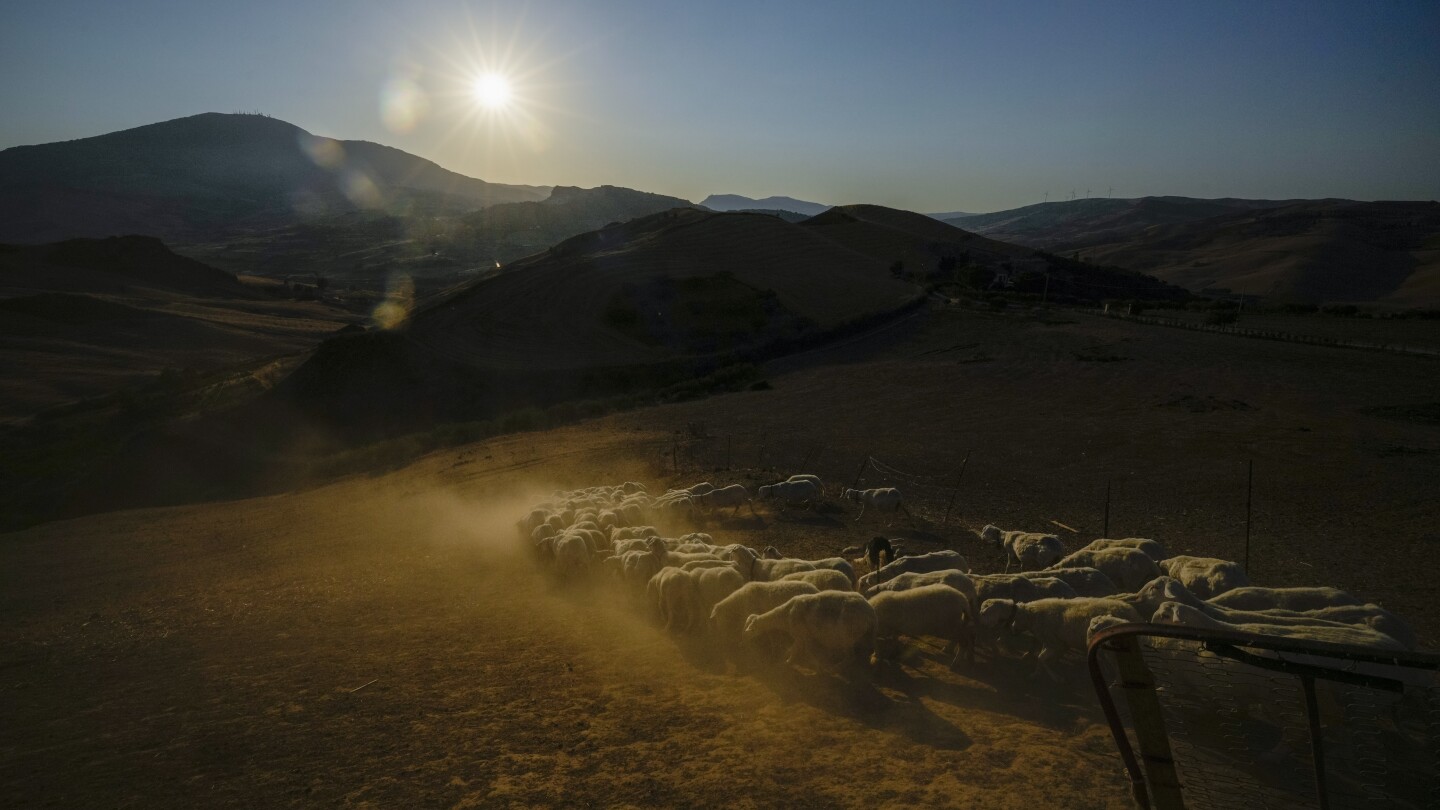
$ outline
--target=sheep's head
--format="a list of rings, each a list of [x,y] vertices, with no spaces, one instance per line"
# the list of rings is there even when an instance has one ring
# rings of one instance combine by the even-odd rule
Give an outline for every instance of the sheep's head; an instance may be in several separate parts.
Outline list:
[[[766,559],[782,559],[783,556],[779,550],[772,545],[765,548],[762,556]]]
[[[1009,625],[1018,611],[1018,604],[1013,599],[990,599],[983,602],[980,610],[977,623],[981,626],[990,629],[999,629]]]
[[[1126,623],[1126,620],[1112,615],[1103,615],[1092,618],[1087,629],[1087,643],[1094,638],[1095,635],[1104,630],[1118,625]]]
[[[1002,532],[997,526],[986,524],[979,533],[982,540],[992,545],[999,546],[1003,537]]]
[[[849,488],[845,488],[842,494],[842,499],[859,502],[861,494],[859,490]]]
[[[756,634],[760,632],[760,615],[756,614],[752,614],[747,617],[743,633],[745,638],[753,638]]]
[[[1152,618],[1152,622],[1160,624],[1181,625],[1191,624],[1193,619],[1191,615],[1199,612],[1178,602],[1165,602],[1157,609]]]

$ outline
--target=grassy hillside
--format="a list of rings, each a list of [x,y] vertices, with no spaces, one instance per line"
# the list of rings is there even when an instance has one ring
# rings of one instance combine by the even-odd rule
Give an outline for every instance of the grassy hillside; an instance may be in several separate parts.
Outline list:
[[[1374,302],[1406,306],[1433,307],[1440,303],[1440,202],[1311,202],[1258,211],[1237,213],[1198,222],[1153,227],[1126,240],[1088,248],[1084,252],[1087,259],[1122,265],[1195,290],[1222,290],[1298,302]]]

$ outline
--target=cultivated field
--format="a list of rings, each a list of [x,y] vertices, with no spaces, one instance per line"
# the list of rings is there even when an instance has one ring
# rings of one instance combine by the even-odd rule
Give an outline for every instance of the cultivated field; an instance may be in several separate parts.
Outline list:
[[[1083,680],[1054,688],[1015,663],[951,675],[924,644],[866,686],[784,669],[763,677],[726,674],[709,649],[665,637],[604,587],[561,590],[537,571],[515,541],[513,521],[552,489],[641,479],[654,489],[701,480],[755,483],[806,470],[847,485],[867,455],[865,484],[920,482],[916,523],[856,517],[848,504],[714,520],[704,527],[720,538],[805,555],[830,555],[877,532],[904,537],[914,550],[956,547],[983,573],[1003,564],[972,532],[982,524],[1057,530],[1072,548],[1102,534],[1105,484],[1111,484],[1110,535],[1159,537],[1175,552],[1242,556],[1246,462],[1255,461],[1252,578],[1263,585],[1333,584],[1410,618],[1428,647],[1439,641],[1433,489],[1440,476],[1440,430],[1431,418],[1440,390],[1434,360],[1188,332],[1063,313],[1039,316],[943,310],[918,314],[860,340],[772,364],[772,389],[635,411],[547,433],[525,434],[433,454],[395,473],[354,477],[316,490],[234,502],[97,515],[0,537],[0,777],[15,805],[466,805],[1126,807],[1130,799],[1118,759]]]

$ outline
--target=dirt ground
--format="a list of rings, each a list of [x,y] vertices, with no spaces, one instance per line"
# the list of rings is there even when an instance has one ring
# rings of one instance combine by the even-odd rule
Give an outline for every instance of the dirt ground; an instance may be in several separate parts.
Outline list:
[[[763,676],[729,674],[705,647],[665,637],[607,587],[559,589],[515,545],[512,521],[554,488],[613,482],[761,481],[804,463],[842,485],[868,453],[904,470],[944,472],[972,453],[948,525],[933,501],[917,502],[917,520],[863,517],[845,505],[711,519],[715,535],[801,554],[831,554],[876,532],[905,537],[915,548],[956,547],[983,573],[1001,563],[971,532],[987,521],[1015,528],[1065,523],[1067,544],[1100,535],[1103,484],[1114,484],[1109,534],[1158,536],[1176,550],[1239,556],[1246,459],[1256,459],[1253,579],[1264,584],[1334,584],[1379,601],[1412,621],[1431,646],[1440,635],[1433,558],[1440,436],[1428,422],[1367,415],[1377,408],[1440,402],[1434,362],[1086,319],[940,313],[770,368],[774,388],[637,411],[542,434],[525,434],[437,453],[392,474],[354,477],[319,489],[242,501],[98,515],[0,536],[0,776],[9,806],[780,806],[1127,807],[1129,791],[1107,730],[1083,680],[1053,688],[1016,666],[981,666],[967,676],[948,673],[925,643],[863,684],[783,668]],[[689,427],[699,421],[712,434],[700,459]],[[729,437],[729,464],[715,464],[721,437]]]

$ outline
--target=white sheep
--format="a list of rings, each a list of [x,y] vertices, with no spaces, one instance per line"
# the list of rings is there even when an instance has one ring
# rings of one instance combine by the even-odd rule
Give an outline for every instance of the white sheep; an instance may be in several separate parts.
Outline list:
[[[1297,638],[1331,643],[1355,645],[1384,650],[1405,650],[1401,642],[1368,626],[1333,624],[1313,624],[1289,625],[1250,623],[1233,624],[1213,617],[1198,609],[1179,602],[1166,602],[1157,610],[1152,619],[1155,623],[1176,625],[1285,638]]]
[[[1021,571],[1015,575],[1030,579],[1057,579],[1069,585],[1078,596],[1091,597],[1103,597],[1120,593],[1119,587],[1101,571],[1093,568],[1053,568],[1039,571]]]
[[[588,571],[592,556],[592,550],[581,536],[573,535],[563,535],[553,539],[553,552],[556,571],[563,578],[574,578],[584,576]]]
[[[1237,563],[1221,559],[1190,556],[1175,556],[1159,562],[1158,566],[1166,575],[1177,580],[1200,599],[1207,599],[1237,588],[1249,586],[1249,578]]]
[[[1221,607],[1239,610],[1258,610],[1277,609],[1303,611],[1335,606],[1362,604],[1361,600],[1346,592],[1332,587],[1309,587],[1271,588],[1251,586],[1233,589],[1210,599],[1211,604]]]
[[[1067,556],[1050,567],[1051,569],[1068,568],[1094,568],[1106,574],[1122,592],[1135,592],[1162,573],[1154,560],[1142,551],[1131,548],[1111,548],[1099,551],[1078,551]]]
[[[977,591],[977,605],[993,599],[1008,599],[1022,603],[1047,598],[1073,598],[1078,595],[1065,581],[1052,577],[1027,577],[1016,574],[993,574],[991,575],[972,575],[971,579]]]
[[[811,474],[796,474],[790,476],[786,479],[786,483],[805,482],[809,482],[813,484],[822,495],[824,490],[823,483],[819,476]]]
[[[1018,531],[1004,531],[993,525],[986,525],[980,532],[980,538],[994,547],[1003,547],[1006,552],[1006,573],[1012,563],[1017,564],[1022,571],[1028,568],[1043,569],[1053,564],[1064,556],[1064,547],[1058,537],[1052,534]]]
[[[679,567],[692,560],[712,560],[721,559],[716,554],[707,552],[683,553],[669,549],[663,538],[652,537],[648,539],[650,553],[659,561],[660,567]]]
[[[815,586],[819,590],[854,591],[854,581],[841,571],[825,568],[820,568],[815,570],[799,571],[784,575],[777,581],[796,581],[807,582]]]
[[[1098,551],[1110,548],[1134,548],[1144,552],[1158,563],[1170,556],[1162,544],[1152,539],[1140,538],[1107,539],[1103,538],[1093,541],[1080,550]]]
[[[1336,624],[1367,627],[1389,636],[1399,642],[1407,649],[1414,649],[1418,642],[1413,629],[1400,617],[1376,605],[1341,605],[1302,611],[1271,609],[1256,611],[1244,611],[1221,607],[1203,600],[1177,580],[1169,577],[1163,577],[1148,584],[1139,593],[1122,598],[1132,602],[1143,615],[1153,615],[1164,602],[1177,602],[1196,609],[1215,619],[1232,624],[1268,624],[1288,626]]]
[[[883,583],[896,576],[907,573],[922,573],[949,570],[970,571],[969,562],[961,555],[953,550],[940,550],[923,554],[899,558],[876,571],[861,578],[862,585],[867,588]]]
[[[979,611],[978,625],[993,631],[1007,630],[1017,633],[1028,633],[1038,641],[1041,647],[1037,658],[1040,668],[1054,680],[1060,680],[1059,676],[1050,666],[1050,662],[1068,652],[1082,654],[1086,651],[1090,625],[1097,616],[1114,616],[1127,621],[1140,621],[1141,617],[1133,606],[1123,601],[1107,598],[1044,599],[1023,604],[1002,598],[985,601]]]
[[[875,611],[864,597],[857,593],[827,591],[794,597],[784,604],[765,613],[748,616],[743,634],[743,639],[752,640],[770,633],[780,633],[790,636],[792,644],[786,661],[791,664],[812,663],[822,668],[836,670],[847,664],[865,666],[874,652],[877,623]]]
[[[690,593],[693,601],[689,613],[699,625],[708,626],[707,619],[717,604],[746,584],[744,580],[732,565],[727,564],[723,566],[695,569],[682,572],[693,581],[694,586]]]
[[[709,614],[709,625],[712,638],[726,654],[738,661],[742,651],[740,643],[743,629],[749,616],[764,613],[786,603],[796,596],[818,593],[818,588],[807,582],[784,580],[775,582],[749,582],[718,602]]]
[[[717,559],[696,559],[684,563],[680,566],[681,570],[689,572],[690,571],[721,568],[735,569],[734,563],[727,560]]]
[[[943,570],[921,573],[902,573],[882,583],[868,588],[864,593],[869,599],[880,593],[902,591],[937,584],[948,586],[962,593],[972,607],[980,604],[979,595],[975,584],[970,574],[957,570]]]
[[[667,632],[688,632],[698,617],[692,612],[699,599],[696,593],[696,580],[678,568],[662,568],[646,584],[646,597]]]
[[[757,496],[763,500],[774,500],[789,504],[814,502],[822,495],[819,486],[814,482],[806,480],[799,481],[787,481],[759,487],[757,491]]]
[[[863,516],[867,508],[883,512],[902,512],[908,517],[912,517],[903,502],[903,496],[898,489],[891,487],[860,490],[846,488],[842,495],[843,499],[861,504],[861,509],[855,520],[859,520]]]
[[[962,655],[973,662],[973,639],[971,604],[963,593],[945,584],[932,584],[899,591],[882,591],[869,600],[877,620],[877,637],[892,638],[899,635],[915,637],[930,636],[948,641],[947,654],[953,654],[949,665],[953,669],[959,666]]]
[[[733,507],[732,517],[737,514],[741,506],[749,507],[751,514],[756,514],[748,491],[743,485],[733,484],[725,487],[714,489],[706,493],[692,496],[692,500],[699,506],[710,511],[717,509]]]
[[[764,559],[747,547],[738,546],[731,549],[731,559],[747,581],[774,581],[787,574],[802,571],[815,570],[818,566],[808,561],[793,559]]]
[[[659,532],[655,527],[646,525],[631,525],[633,526],[617,527],[611,530],[609,536],[612,543],[617,540],[643,539],[652,536],[660,536]]]

